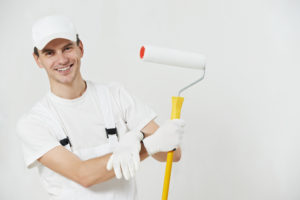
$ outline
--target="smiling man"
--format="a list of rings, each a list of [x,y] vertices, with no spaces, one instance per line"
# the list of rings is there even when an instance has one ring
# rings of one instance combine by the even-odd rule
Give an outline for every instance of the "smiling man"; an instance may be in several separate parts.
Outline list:
[[[68,18],[61,16],[48,16],[36,22],[32,29],[32,33],[34,48],[33,56],[38,66],[46,71],[50,85],[50,91],[27,113],[19,121],[17,127],[24,155],[25,163],[28,168],[37,167],[43,184],[51,199],[94,200],[98,199],[109,200],[133,200],[137,199],[135,182],[134,177],[141,161],[150,155],[158,161],[165,161],[167,152],[175,148],[174,161],[179,161],[181,155],[179,146],[184,132],[184,122],[180,120],[167,120],[160,128],[154,121],[156,114],[147,106],[131,95],[119,84],[109,84],[105,85],[97,84],[91,81],[84,80],[80,72],[81,62],[84,52],[83,45],[72,22]]]

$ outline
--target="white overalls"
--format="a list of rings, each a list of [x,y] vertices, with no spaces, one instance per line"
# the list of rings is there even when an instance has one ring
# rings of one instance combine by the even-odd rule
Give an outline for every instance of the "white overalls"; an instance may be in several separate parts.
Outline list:
[[[62,176],[47,168],[41,165],[38,166],[42,182],[47,189],[51,200],[137,200],[136,188],[136,184],[134,179],[127,181],[123,179],[119,180],[115,178],[105,182],[97,184],[88,188],[83,187],[75,182]],[[91,84],[93,90],[97,91],[98,96],[94,96],[94,100],[98,106],[97,111],[102,113],[104,117],[106,130],[107,129],[117,128],[119,134],[128,132],[124,120],[120,120],[120,116],[114,116],[111,104],[115,103],[112,98],[109,90],[107,86],[96,87]],[[78,156],[82,160],[87,160],[92,158],[99,157],[112,152],[117,142],[117,138],[116,135],[109,135],[108,139],[108,143],[91,148],[78,151],[79,150],[73,150],[70,143],[72,143],[72,139],[71,137],[68,144],[64,146],[64,147]],[[59,123],[55,131],[55,136],[60,142],[68,137],[68,133],[59,115],[50,99],[48,100],[50,112],[54,114],[46,117],[53,123]],[[49,113],[49,109],[48,111],[43,113]],[[115,119],[119,119],[116,122]]]

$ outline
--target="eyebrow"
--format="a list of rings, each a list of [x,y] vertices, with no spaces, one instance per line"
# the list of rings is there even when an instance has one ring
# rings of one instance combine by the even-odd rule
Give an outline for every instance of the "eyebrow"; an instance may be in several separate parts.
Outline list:
[[[73,46],[73,43],[71,42],[69,43],[62,48],[65,48],[69,46]]]
[[[42,49],[42,53],[45,53],[54,51],[55,50],[49,49]],[[67,47],[71,46],[74,44],[71,42],[69,43],[64,46],[63,45],[63,49]]]
[[[42,49],[42,53],[50,52],[54,51],[51,49]]]

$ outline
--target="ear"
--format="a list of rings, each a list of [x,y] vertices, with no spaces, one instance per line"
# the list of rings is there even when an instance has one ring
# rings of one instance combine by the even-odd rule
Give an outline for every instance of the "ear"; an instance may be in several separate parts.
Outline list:
[[[40,58],[39,60],[39,56],[37,56],[34,52],[33,55],[35,61],[39,68],[44,68],[42,64],[41,63]]]
[[[80,40],[79,44],[79,48],[81,52],[81,59],[83,57],[84,51],[83,44],[81,40]]]

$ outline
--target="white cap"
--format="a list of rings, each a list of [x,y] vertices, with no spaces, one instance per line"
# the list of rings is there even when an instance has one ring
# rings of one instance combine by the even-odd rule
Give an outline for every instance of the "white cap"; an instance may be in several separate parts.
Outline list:
[[[69,18],[62,16],[48,16],[39,20],[33,25],[32,30],[32,38],[34,47],[36,47],[41,50],[42,49],[52,40],[58,38],[62,38],[67,39],[72,41],[76,41],[76,38],[77,32],[75,27]]]

